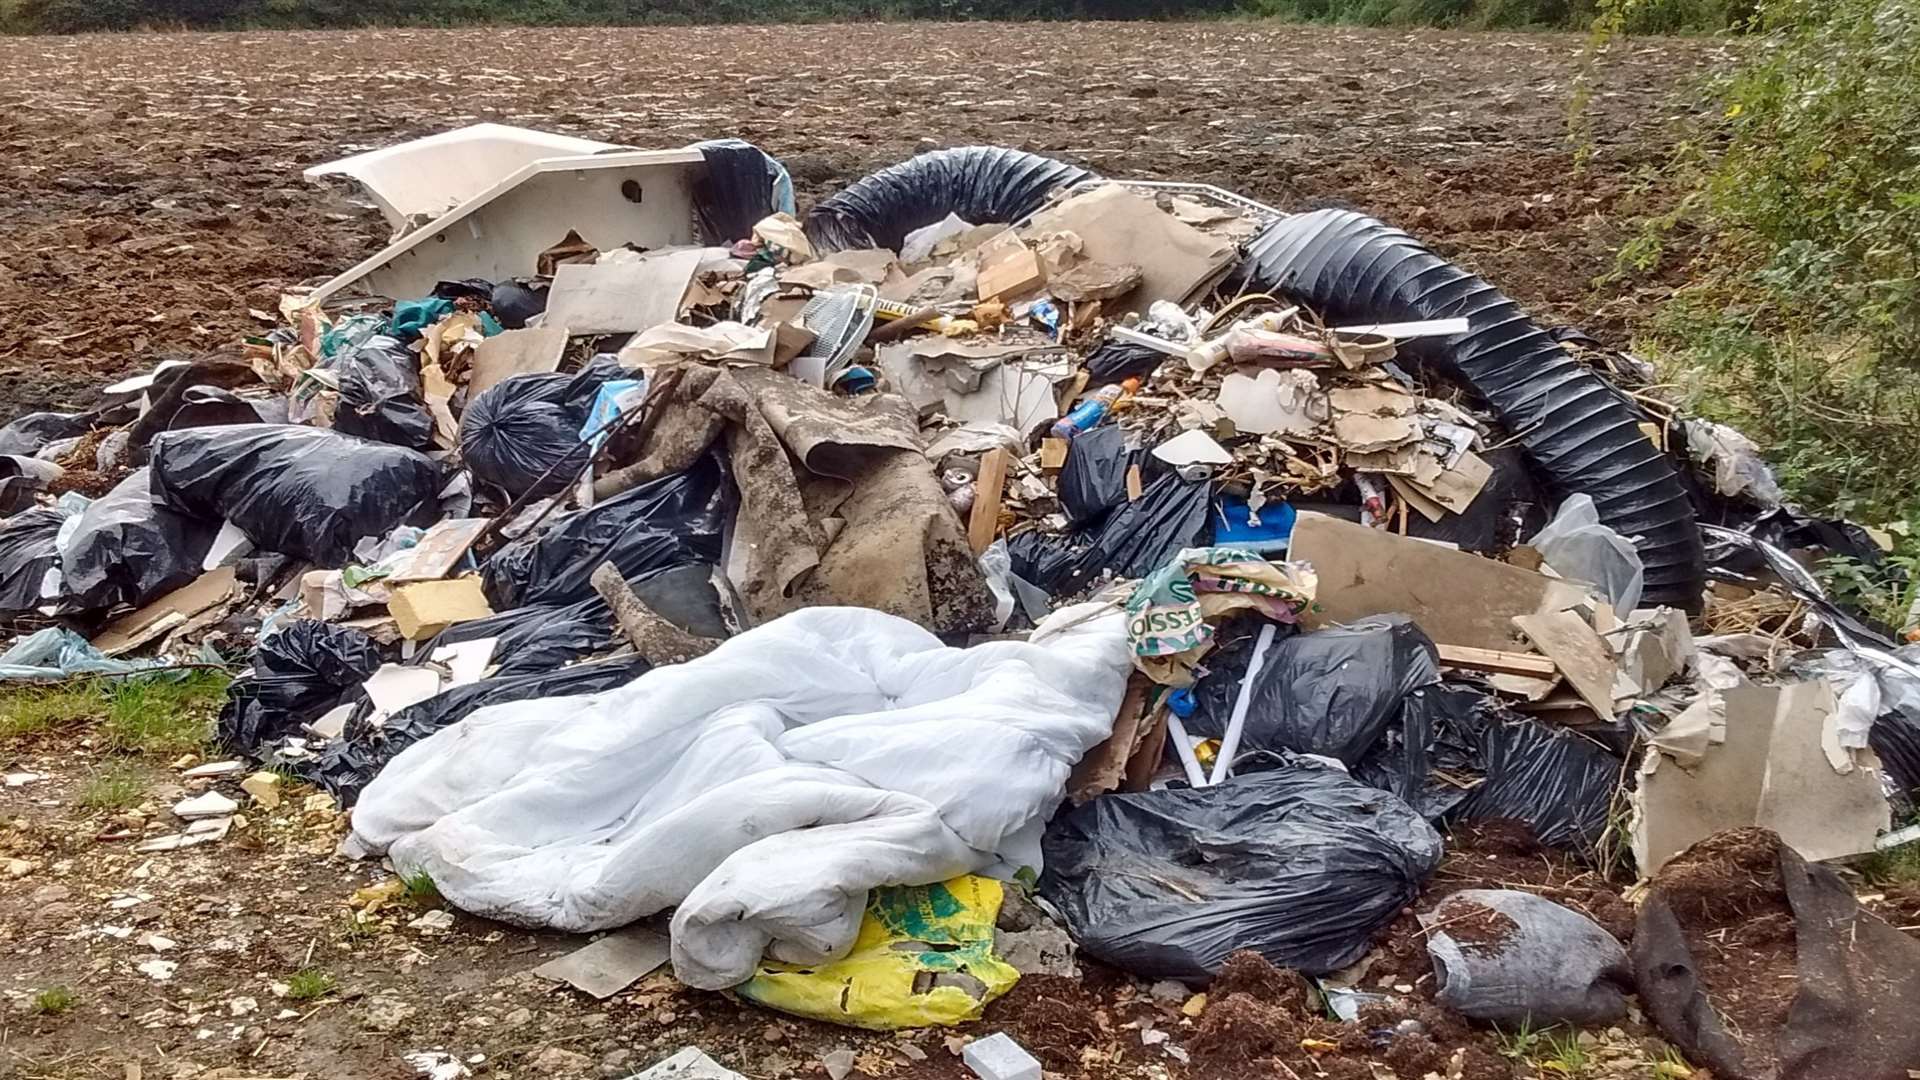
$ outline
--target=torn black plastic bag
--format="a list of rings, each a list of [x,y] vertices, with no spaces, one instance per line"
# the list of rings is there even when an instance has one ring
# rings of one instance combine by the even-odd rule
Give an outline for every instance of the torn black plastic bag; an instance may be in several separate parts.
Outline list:
[[[292,425],[247,425],[166,432],[153,443],[151,487],[156,504],[211,522],[230,521],[263,549],[297,557],[321,568],[344,566],[360,538],[385,536],[396,525],[407,523],[424,527],[433,524],[436,496],[446,480],[438,463],[415,451],[323,429]]]
[[[1111,509],[1127,501],[1126,475],[1129,467],[1139,459],[1139,450],[1130,451],[1126,445],[1125,433],[1118,425],[1107,424],[1079,434],[1069,444],[1067,459],[1058,477],[1057,490],[1061,506],[1071,524],[1081,525],[1099,518]]]
[[[572,604],[596,595],[589,578],[601,563],[611,563],[629,582],[667,569],[696,563],[717,564],[721,553],[722,534],[732,509],[732,484],[718,455],[710,451],[689,469],[643,484],[603,503],[559,517],[539,536],[524,537],[496,553],[482,569],[486,595],[496,611],[523,606]]]
[[[347,806],[353,806],[362,790],[392,758],[408,747],[485,706],[538,698],[558,698],[595,693],[625,685],[650,670],[647,662],[635,654],[551,671],[510,676],[497,673],[480,681],[451,689],[393,713],[377,728],[362,726],[326,746],[316,758],[294,763],[298,776],[324,788]]]
[[[334,431],[417,450],[431,449],[434,442],[434,420],[420,394],[419,361],[413,352],[395,338],[378,334],[350,351],[344,351],[324,363],[338,378],[339,400],[332,424]]]
[[[1406,233],[1352,210],[1326,209],[1281,217],[1255,237],[1240,275],[1253,289],[1285,293],[1338,324],[1465,317],[1471,328],[1464,336],[1414,338],[1401,343],[1401,356],[1435,366],[1466,383],[1494,409],[1560,497],[1583,492],[1593,497],[1602,522],[1634,541],[1645,566],[1645,603],[1670,605],[1695,614],[1701,609],[1705,573],[1703,547],[1691,502],[1674,461],[1651,443],[1637,425],[1647,418],[1631,400],[1578,360],[1496,288],[1438,256]]]
[[[1044,834],[1041,893],[1059,909],[1079,946],[1097,959],[1148,979],[1171,978],[1198,985],[1209,980],[1232,951],[1252,948],[1277,965],[1318,976],[1348,966],[1367,952],[1371,935],[1414,899],[1444,854],[1441,838],[1413,809],[1391,794],[1365,786],[1336,768],[1305,763],[1234,778],[1214,787],[1103,795],[1053,820]]]
[[[865,177],[816,205],[807,215],[804,230],[819,253],[878,248],[899,251],[907,234],[954,214],[973,225],[1016,222],[1042,208],[1051,192],[1095,177],[1090,170],[1024,151],[1000,147],[972,146],[926,152]]]
[[[360,631],[313,620],[297,620],[260,641],[250,671],[230,684],[217,726],[218,741],[229,749],[258,758],[267,744],[293,734],[339,704],[346,694],[357,689],[383,663],[378,643]]]
[[[546,673],[587,655],[611,648],[617,639],[611,611],[597,594],[571,604],[533,605],[502,611],[488,617],[454,625],[441,633],[419,654],[426,657],[438,646],[492,637],[498,638],[493,657],[499,665],[493,677]]]
[[[1084,363],[1090,375],[1090,386],[1101,386],[1119,383],[1128,378],[1139,378],[1143,380],[1154,371],[1168,358],[1168,354],[1154,348],[1109,338],[1089,353]]]
[[[56,545],[57,534],[69,515],[55,508],[47,507],[26,510],[0,521],[0,616],[12,617],[31,611],[40,604],[42,584],[47,572],[60,566],[60,558]]]
[[[1012,538],[1008,543],[1014,574],[1055,597],[1078,594],[1106,572],[1123,577],[1141,577],[1166,564],[1183,548],[1204,545],[1210,533],[1211,486],[1204,482],[1189,482],[1169,471],[1148,485],[1140,498],[1114,508],[1097,522],[1060,535],[1031,531]]]
[[[92,426],[93,418],[87,414],[71,414],[51,412],[37,412],[23,415],[0,428],[0,455],[32,456],[50,443],[86,434]]]
[[[1606,832],[1613,795],[1622,775],[1623,762],[1598,744],[1575,733],[1511,713],[1484,692],[1467,685],[1447,683],[1412,690],[1403,702],[1398,723],[1389,729],[1377,749],[1353,771],[1358,778],[1403,797],[1433,821],[1506,820],[1525,824],[1542,844],[1585,852],[1594,850]],[[1462,778],[1483,778],[1463,792],[1458,784]]]
[[[479,480],[499,486],[515,499],[530,494],[536,498],[558,493],[572,482],[592,450],[579,436],[601,387],[610,380],[634,377],[634,373],[611,359],[601,359],[574,374],[516,374],[487,389],[471,402],[460,421],[461,457]]]
[[[1327,756],[1351,766],[1361,761],[1400,712],[1402,701],[1411,690],[1439,681],[1437,651],[1432,641],[1405,615],[1388,615],[1284,638],[1271,645],[1254,685],[1240,744],[1243,751],[1293,752]],[[1194,687],[1195,714],[1185,722],[1193,735],[1223,736],[1248,665],[1259,620],[1237,621],[1232,641],[1221,640],[1204,660],[1208,674]]]
[[[219,529],[218,523],[177,513],[153,503],[149,468],[137,470],[84,510],[61,558],[66,595],[81,609],[100,610],[120,605],[139,606],[192,582],[201,574],[204,559]]]

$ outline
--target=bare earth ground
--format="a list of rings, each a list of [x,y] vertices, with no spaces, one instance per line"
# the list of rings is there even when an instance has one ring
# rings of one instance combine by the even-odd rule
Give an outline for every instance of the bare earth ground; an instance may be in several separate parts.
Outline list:
[[[0,40],[0,375],[0,423],[29,408],[87,405],[94,388],[167,356],[206,353],[260,327],[247,308],[271,311],[279,287],[338,271],[378,247],[386,232],[376,216],[315,195],[298,170],[352,151],[488,119],[658,148],[729,134],[752,139],[787,161],[805,204],[871,170],[934,147],[989,141],[1055,154],[1111,174],[1213,182],[1287,208],[1340,199],[1422,234],[1555,320],[1618,332],[1649,298],[1590,290],[1625,230],[1623,200],[1660,162],[1688,95],[1674,93],[1721,55],[1715,42],[1633,40],[1605,66],[1595,99],[1596,156],[1590,173],[1574,174],[1565,121],[1582,42],[1578,36],[1411,33],[1215,23],[1194,25],[1032,24],[127,35]]]
[[[345,267],[385,239],[380,221],[304,187],[299,168],[363,148],[480,120],[503,121],[653,147],[739,134],[784,158],[805,203],[866,172],[930,147],[992,141],[1052,153],[1113,174],[1210,181],[1289,208],[1338,199],[1400,223],[1483,272],[1553,319],[1618,333],[1659,298],[1594,289],[1685,99],[1673,92],[1711,63],[1721,46],[1703,42],[1638,41],[1608,66],[1596,102],[1597,153],[1590,173],[1574,175],[1563,123],[1581,42],[1572,36],[1368,32],[1222,25],[999,25],[114,36],[0,40],[0,421],[31,407],[87,405],[94,387],[167,357],[212,351],[259,327],[247,308],[272,309],[278,288]],[[755,1077],[825,1077],[819,1056],[841,1045],[861,1051],[858,1076],[961,1076],[939,1033],[884,1036],[779,1019],[723,996],[682,990],[660,976],[602,1004],[525,974],[572,943],[459,915],[450,932],[409,927],[419,910],[389,908],[365,928],[350,923],[346,897],[384,872],[331,857],[342,822],[291,797],[218,845],[140,857],[113,831],[165,831],[182,783],[161,759],[133,760],[139,822],[80,805],[80,792],[111,756],[73,731],[0,744],[0,767],[49,775],[0,794],[0,886],[0,1077],[408,1077],[404,1052],[444,1048],[490,1077],[623,1075],[691,1042]],[[1198,1025],[1122,981],[1054,1001],[1045,982],[1030,980],[991,1013],[1065,1076],[1223,1076],[1221,1069],[1190,1069],[1128,1027],[1147,1014],[1182,1047]],[[1644,1054],[1606,1048],[1630,1037],[1599,1034],[1592,1075],[1648,1075]],[[337,989],[306,1001],[275,992],[302,969],[327,972]],[[65,1012],[35,1012],[35,994],[58,985],[77,996]],[[179,964],[164,982],[138,969],[155,958]]]

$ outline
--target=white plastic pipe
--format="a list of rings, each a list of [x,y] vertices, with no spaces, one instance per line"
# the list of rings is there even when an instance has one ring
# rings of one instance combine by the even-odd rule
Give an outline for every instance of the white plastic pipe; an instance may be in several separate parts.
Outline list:
[[[1230,764],[1237,752],[1251,700],[1253,684],[1263,666],[1265,656],[1275,636],[1276,625],[1270,622],[1263,626],[1257,641],[1246,673],[1240,686],[1227,728],[1207,786],[1217,785],[1227,777]]]
[[[1194,752],[1192,741],[1180,717],[1169,711],[1168,718],[1169,735],[1173,740],[1176,752],[1182,763],[1190,785],[1197,788],[1209,786],[1206,777]]]

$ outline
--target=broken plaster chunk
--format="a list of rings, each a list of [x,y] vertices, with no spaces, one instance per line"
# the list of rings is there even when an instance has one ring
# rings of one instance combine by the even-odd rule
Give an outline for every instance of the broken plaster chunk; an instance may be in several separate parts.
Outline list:
[[[403,637],[417,641],[436,636],[451,625],[490,616],[494,613],[486,600],[478,577],[470,576],[446,581],[431,581],[408,584],[393,590],[389,603],[389,613],[396,621]]]
[[[726,1068],[696,1047],[689,1046],[628,1079],[631,1080],[746,1080],[741,1075]]]
[[[846,1048],[840,1048],[825,1054],[821,1060],[830,1080],[844,1080],[853,1070],[856,1060],[855,1052]]]
[[[1328,415],[1327,403],[1315,374],[1306,370],[1265,368],[1252,377],[1237,372],[1224,377],[1218,397],[1218,404],[1238,432],[1258,434],[1303,434],[1315,430]]]
[[[238,802],[217,792],[209,791],[197,797],[181,801],[173,806],[172,811],[176,816],[186,820],[222,817],[232,815],[239,807]]]
[[[263,770],[252,774],[240,783],[240,787],[258,804],[269,811],[276,808],[281,801],[279,787],[281,780],[280,774]]]
[[[238,774],[246,767],[243,762],[237,759],[205,763],[187,769],[181,774],[184,779],[217,778]]]
[[[962,1052],[963,1061],[974,1074],[984,1080],[1041,1080],[1042,1069],[1039,1062],[1007,1034],[1003,1032],[969,1043]]]
[[[178,967],[178,962],[155,958],[145,961],[136,966],[136,970],[156,981],[169,981]]]

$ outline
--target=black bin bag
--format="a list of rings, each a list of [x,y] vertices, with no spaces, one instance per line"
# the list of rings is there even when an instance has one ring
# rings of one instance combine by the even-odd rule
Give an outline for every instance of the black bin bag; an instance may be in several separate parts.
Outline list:
[[[546,673],[589,654],[613,647],[616,637],[612,615],[604,600],[596,594],[571,604],[531,605],[498,612],[494,615],[450,626],[417,654],[422,657],[430,656],[435,647],[492,637],[498,639],[494,649],[495,677]]]
[[[689,469],[653,480],[589,508],[562,515],[540,535],[523,537],[492,555],[483,569],[483,587],[495,611],[525,606],[574,604],[596,595],[589,578],[600,564],[610,562],[630,582],[677,566],[718,563],[723,532],[732,508],[732,484],[718,455],[710,451]]]
[[[1364,781],[1402,796],[1430,819],[1437,821],[1507,820],[1526,825],[1543,845],[1591,852],[1605,835],[1612,800],[1624,763],[1599,744],[1572,731],[1517,715],[1474,686],[1445,683],[1416,689],[1406,697],[1397,722],[1354,773]],[[1481,779],[1466,791],[1458,783],[1463,777]]]
[[[499,486],[513,497],[543,497],[564,490],[574,479],[592,450],[579,436],[601,386],[610,380],[635,377],[633,373],[612,360],[601,360],[574,374],[516,374],[487,389],[471,402],[461,419],[460,442],[463,461],[479,480]]]
[[[362,790],[393,757],[416,742],[486,706],[537,698],[558,698],[595,693],[625,685],[649,670],[647,662],[635,654],[546,672],[508,676],[500,674],[448,690],[391,714],[378,728],[364,723],[348,726],[343,738],[329,743],[317,756],[294,765],[301,778],[325,788],[345,806],[353,806]],[[564,702],[555,702],[555,719],[568,714]]]
[[[1270,647],[1254,683],[1240,745],[1243,752],[1308,753],[1334,758],[1349,766],[1360,762],[1400,712],[1402,699],[1414,688],[1438,681],[1437,652],[1431,640],[1406,616],[1397,613],[1277,639]],[[1195,715],[1186,722],[1191,734],[1223,736],[1249,663],[1259,620],[1238,620],[1231,642],[1224,641],[1205,658],[1208,674],[1194,687]]]
[[[220,525],[174,512],[154,503],[151,496],[149,468],[135,471],[83,511],[61,561],[67,596],[79,608],[93,610],[107,609],[121,604],[139,606],[193,582],[202,572],[202,564]]]
[[[1129,467],[1138,460],[1140,454],[1127,450],[1124,431],[1117,425],[1107,424],[1079,434],[1070,442],[1067,458],[1058,478],[1057,489],[1062,508],[1070,524],[1079,525],[1096,520],[1113,508],[1127,501],[1126,475]]]
[[[259,642],[251,670],[230,684],[217,727],[219,742],[237,752],[260,758],[264,746],[298,731],[339,704],[347,694],[356,690],[383,662],[377,642],[360,631],[311,620],[297,620]]]
[[[420,393],[419,360],[411,350],[392,337],[376,335],[352,350],[334,357],[324,365],[338,374],[340,396],[332,426],[334,431],[418,450],[431,449],[434,443],[434,420]]]
[[[230,520],[263,549],[299,558],[323,568],[344,566],[360,538],[384,536],[398,524],[432,525],[435,498],[445,482],[440,465],[417,451],[316,428],[293,425],[242,424],[228,427],[171,431],[156,437],[153,446],[151,489],[157,505],[216,524]]]
[[[1123,577],[1142,577],[1166,564],[1183,548],[1203,545],[1210,532],[1211,486],[1204,482],[1189,482],[1169,471],[1148,485],[1139,499],[1117,506],[1098,520],[1059,536],[1035,530],[1018,535],[1008,542],[1013,574],[1053,596],[1072,596],[1084,590],[1107,572]]]
[[[41,603],[41,587],[47,571],[60,566],[60,558],[56,545],[57,534],[68,515],[51,507],[36,507],[0,520],[0,616],[11,617],[33,610]]]
[[[1400,798],[1362,784],[1336,768],[1303,762],[1277,770],[1234,777],[1217,786],[1101,796],[1053,820],[1045,834],[1041,893],[1061,911],[1074,938],[1089,955],[1143,978],[1206,984],[1235,949],[1255,949],[1274,964],[1317,976],[1348,966],[1367,952],[1371,936],[1414,898],[1443,855],[1442,837]]]

